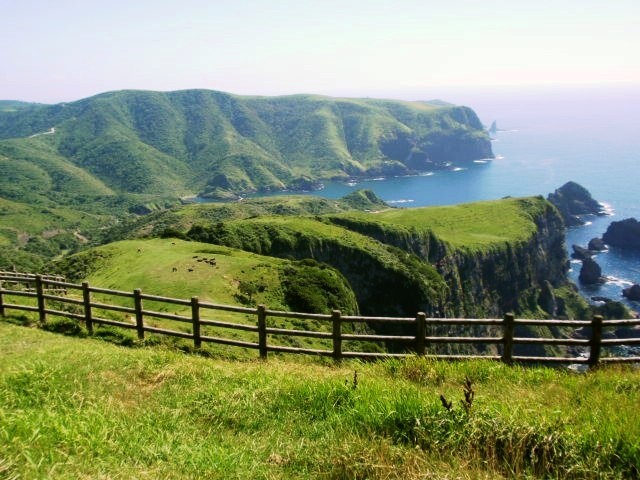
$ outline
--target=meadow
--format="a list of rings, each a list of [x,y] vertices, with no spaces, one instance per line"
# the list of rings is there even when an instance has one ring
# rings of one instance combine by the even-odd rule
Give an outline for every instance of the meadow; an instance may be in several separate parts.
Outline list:
[[[631,367],[603,367],[582,375],[559,369],[512,367],[489,361],[447,363],[418,358],[367,363],[351,361],[339,362],[271,356],[268,361],[209,358],[141,344],[133,349],[94,339],[75,338],[17,325],[24,319],[9,316],[0,327],[0,478],[491,478],[639,478],[640,452],[640,371]]]

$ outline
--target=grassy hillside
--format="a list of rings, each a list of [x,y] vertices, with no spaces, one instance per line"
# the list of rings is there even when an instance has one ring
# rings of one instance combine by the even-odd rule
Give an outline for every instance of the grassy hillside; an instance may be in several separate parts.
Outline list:
[[[419,233],[432,233],[440,240],[456,250],[463,250],[471,252],[479,252],[509,244],[517,244],[528,240],[537,231],[536,220],[548,206],[544,200],[540,198],[511,198],[446,206],[403,209],[392,209],[375,213],[353,212],[342,214],[344,218],[379,224],[387,228],[398,228],[411,229]]]
[[[353,293],[341,275],[333,269],[311,262],[301,263],[283,259],[262,256],[227,247],[172,239],[154,239],[117,242],[83,252],[56,263],[56,270],[74,281],[86,280],[94,285],[120,290],[131,291],[140,287],[145,293],[185,299],[197,295],[201,300],[221,304],[246,304],[254,306],[263,303],[274,309],[293,310],[306,300],[312,304],[306,306],[319,313],[328,313],[335,308],[354,313],[358,311]],[[296,278],[305,285],[304,299],[298,298],[298,292],[288,279]],[[256,286],[249,299],[241,285],[249,284]]]
[[[441,312],[448,315],[497,316],[511,310],[532,315],[545,315],[537,306],[538,291],[546,280],[556,287],[565,283],[566,254],[563,245],[563,227],[555,208],[541,197],[513,198],[442,207],[391,209],[371,198],[367,192],[360,192],[338,202],[310,197],[278,197],[226,204],[192,205],[154,214],[141,219],[126,229],[132,237],[162,236],[168,235],[232,247],[267,255],[288,258],[311,258],[331,264],[346,276],[356,292],[363,312],[374,314],[413,315],[416,311]],[[361,211],[353,210],[350,205],[357,205]]]
[[[71,103],[0,109],[0,155],[16,162],[34,159],[35,167],[51,166],[55,171],[48,176],[48,169],[33,171],[26,165],[19,165],[27,179],[39,181],[38,194],[60,190],[61,182],[66,183],[65,193],[84,196],[87,189],[96,195],[112,192],[149,194],[172,197],[196,193],[218,197],[244,192],[312,188],[322,179],[367,175],[395,175],[442,167],[448,162],[465,161],[492,156],[489,138],[474,112],[468,108],[434,103],[332,98],[308,95],[281,97],[243,97],[214,91],[188,90],[175,92],[123,91],[106,93]],[[13,193],[27,196],[35,194],[19,184],[22,189]]]
[[[43,105],[31,102],[27,102],[12,100],[0,100],[0,111],[5,112],[13,112],[21,109],[33,107],[38,107]]]
[[[0,198],[0,269],[9,269],[15,265],[18,269],[29,271],[40,271],[46,262],[64,253],[68,253],[83,247],[100,236],[101,229],[114,222],[113,217],[75,210],[67,207],[57,207],[51,204],[41,205],[30,205]]]
[[[302,259],[309,258],[332,265],[347,278],[355,292],[362,312],[373,315],[413,315],[418,311],[433,312],[444,298],[447,287],[442,278],[431,265],[406,252],[387,246],[365,235],[322,221],[322,217],[271,216],[244,219],[205,225],[194,225],[187,233],[188,238],[209,243],[225,245],[244,250],[277,257]]]
[[[269,214],[294,215],[310,215],[342,212],[354,209],[373,209],[386,208],[385,204],[369,191],[357,191],[337,201],[308,196],[295,196],[248,199],[242,202],[185,205],[179,208],[173,206],[170,201],[159,201],[148,195],[120,195],[84,196],[76,197],[73,206],[62,206],[46,197],[55,196],[62,199],[66,190],[44,192],[39,184],[32,187],[27,201],[14,201],[0,197],[0,268],[8,269],[13,265],[24,271],[39,271],[46,262],[79,249],[119,240],[144,236],[180,235],[188,230],[194,223],[213,222]],[[21,171],[14,161],[6,161],[6,176],[0,178],[0,185],[10,198],[15,184],[11,181],[19,176]],[[24,161],[25,165],[40,173],[40,169]],[[0,170],[5,165],[0,157]]]
[[[0,477],[5,478],[285,478],[456,479],[537,478],[628,479],[640,476],[640,424],[636,407],[640,401],[640,371],[621,368],[602,368],[582,376],[552,369],[511,367],[489,362],[437,363],[418,358],[374,363],[344,362],[333,367],[314,361],[271,360],[243,362],[203,358],[155,348],[122,348],[98,340],[73,338],[0,322]],[[462,402],[465,378],[471,380],[472,402]],[[451,412],[444,409],[439,395],[452,403]]]
[[[319,196],[297,195],[247,198],[239,202],[197,203],[177,206],[170,209],[158,211],[145,216],[132,218],[111,229],[106,237],[112,239],[137,238],[141,237],[170,235],[184,236],[193,225],[199,225],[264,216],[282,215],[287,216],[307,216],[358,210],[376,210],[390,208],[370,190],[358,190],[339,199],[327,199]]]

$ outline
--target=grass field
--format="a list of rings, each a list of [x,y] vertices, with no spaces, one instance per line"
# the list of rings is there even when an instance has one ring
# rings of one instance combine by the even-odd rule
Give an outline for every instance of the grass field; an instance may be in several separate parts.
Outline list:
[[[131,292],[139,287],[144,293],[182,299],[198,296],[204,301],[227,304],[237,304],[238,284],[239,279],[263,279],[268,285],[262,295],[256,295],[257,300],[281,307],[281,295],[273,290],[278,284],[278,268],[287,263],[285,260],[265,257],[220,246],[170,239],[152,239],[115,242],[69,258],[62,270],[75,281],[86,280],[92,285]],[[216,265],[205,263],[203,259],[215,259]]]
[[[552,369],[511,367],[489,362],[439,363],[417,358],[373,363],[345,362],[339,365],[326,362],[275,357],[266,362],[209,359],[158,348],[125,348],[94,339],[72,338],[0,320],[0,478],[127,478],[638,478],[640,461],[640,371],[629,368],[606,368],[580,375]],[[473,398],[463,402],[465,377],[469,379]],[[451,410],[444,409],[440,395],[452,403]]]
[[[473,252],[494,248],[510,243],[515,244],[526,241],[535,233],[537,228],[534,219],[550,206],[541,198],[516,198],[477,202],[454,205],[404,209],[390,209],[376,213],[354,212],[343,214],[346,218],[354,218],[396,226],[431,231],[441,240],[455,248]]]

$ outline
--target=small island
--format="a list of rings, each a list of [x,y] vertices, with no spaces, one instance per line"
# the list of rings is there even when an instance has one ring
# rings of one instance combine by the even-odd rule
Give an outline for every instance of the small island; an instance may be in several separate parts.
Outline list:
[[[615,221],[610,224],[602,238],[605,244],[615,247],[626,249],[640,249],[640,222],[634,218],[630,218],[619,221]]]
[[[606,215],[604,206],[593,198],[588,190],[576,182],[571,181],[566,183],[554,192],[548,195],[548,200],[556,206],[560,212],[565,222],[566,226],[570,227],[583,225],[585,222],[581,217],[585,215]]]

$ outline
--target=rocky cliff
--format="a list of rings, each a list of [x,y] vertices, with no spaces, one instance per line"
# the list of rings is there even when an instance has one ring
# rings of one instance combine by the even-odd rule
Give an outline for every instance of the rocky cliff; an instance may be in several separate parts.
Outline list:
[[[531,221],[536,225],[528,239],[511,243],[499,243],[486,250],[471,250],[454,248],[438,237],[436,233],[427,229],[394,227],[376,222],[373,218],[369,222],[342,216],[330,216],[331,221],[350,229],[372,237],[382,242],[412,253],[435,267],[448,286],[448,293],[444,302],[438,306],[440,313],[449,316],[464,316],[471,317],[500,316],[509,311],[532,311],[546,302],[539,302],[539,295],[546,282],[555,287],[565,283],[568,266],[564,242],[564,227],[562,219],[557,210],[549,203],[540,198],[526,199],[534,208],[523,204],[523,208],[532,212]],[[557,312],[547,312],[552,315]]]
[[[489,240],[482,248],[468,249],[453,244],[427,224],[419,224],[419,209],[415,209],[416,225],[410,226],[390,222],[381,214],[361,214],[327,215],[306,219],[258,218],[193,227],[187,235],[196,240],[222,244],[267,255],[296,258],[310,258],[327,263],[338,269],[351,283],[363,314],[413,316],[418,310],[433,315],[480,317],[499,317],[508,311],[531,312],[557,305],[553,298],[541,297],[541,292],[565,283],[568,265],[564,242],[564,224],[556,208],[541,197],[522,199],[509,199],[491,204],[481,203],[471,208],[490,213],[495,210],[495,223],[517,219],[521,224],[517,233],[511,233],[510,240]],[[512,213],[505,215],[505,204]],[[451,228],[466,228],[452,224]],[[547,311],[548,316],[558,312]]]

